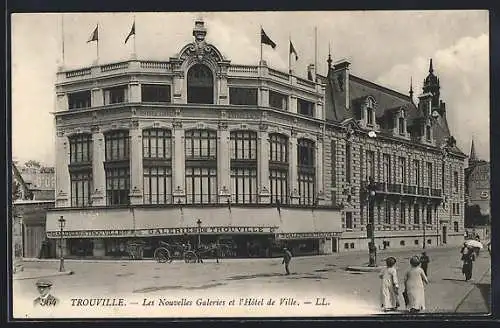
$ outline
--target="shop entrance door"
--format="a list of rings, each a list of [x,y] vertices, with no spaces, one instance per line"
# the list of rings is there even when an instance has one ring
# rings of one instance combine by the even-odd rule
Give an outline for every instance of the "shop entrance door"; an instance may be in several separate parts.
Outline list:
[[[334,253],[338,252],[337,247],[338,239],[336,238],[332,238],[332,252]]]
[[[446,244],[447,242],[447,228],[448,227],[444,226],[442,228],[442,240],[443,244]]]

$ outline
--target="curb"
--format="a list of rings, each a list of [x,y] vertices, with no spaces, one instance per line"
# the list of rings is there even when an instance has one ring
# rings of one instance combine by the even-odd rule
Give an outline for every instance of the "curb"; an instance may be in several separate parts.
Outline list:
[[[476,287],[476,284],[481,282],[487,275],[487,274],[491,272],[491,267],[489,267],[482,275],[480,279],[472,285],[469,289],[460,300],[454,308],[453,312],[456,313],[468,297]]]
[[[70,271],[61,272],[57,272],[50,274],[39,275],[35,275],[24,277],[17,277],[13,276],[13,280],[21,280],[36,279],[50,277],[61,276],[66,275],[70,275],[74,274],[74,272],[70,270]]]

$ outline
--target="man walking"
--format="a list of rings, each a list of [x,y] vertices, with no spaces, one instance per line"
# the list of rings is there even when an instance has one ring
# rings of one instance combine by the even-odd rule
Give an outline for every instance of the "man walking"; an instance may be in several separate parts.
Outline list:
[[[427,255],[425,251],[423,251],[421,256],[420,259],[421,268],[422,268],[426,276],[428,277],[428,271],[427,273],[428,266],[429,261],[430,263],[430,259]]]
[[[284,264],[285,265],[286,275],[289,275],[290,273],[289,268],[289,264],[291,260],[292,256],[291,252],[286,248],[284,248],[283,251],[284,251],[284,255],[282,264]]]

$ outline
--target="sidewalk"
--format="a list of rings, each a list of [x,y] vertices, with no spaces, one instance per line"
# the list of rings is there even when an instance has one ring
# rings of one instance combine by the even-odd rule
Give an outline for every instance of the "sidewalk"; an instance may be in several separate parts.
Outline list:
[[[28,268],[14,274],[13,273],[12,279],[15,280],[38,279],[42,278],[60,276],[65,275],[69,275],[73,274],[73,271],[69,270],[69,271],[60,272],[55,269],[47,269],[41,268],[34,270],[32,270]]]
[[[455,309],[455,313],[478,313],[476,312],[491,313],[491,269],[489,268],[482,276],[478,277],[478,281],[472,286],[462,299],[457,305]]]

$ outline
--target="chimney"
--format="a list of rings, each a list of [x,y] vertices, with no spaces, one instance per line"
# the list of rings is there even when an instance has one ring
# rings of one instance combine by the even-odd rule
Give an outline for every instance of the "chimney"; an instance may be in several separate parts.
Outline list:
[[[316,79],[315,72],[315,65],[313,64],[309,64],[307,68],[307,74],[308,80],[313,81],[317,80]]]
[[[336,83],[341,92],[345,94],[345,105],[346,109],[350,109],[350,100],[349,85],[349,81],[350,69],[349,71],[350,62],[345,59],[341,59],[335,63],[333,67],[335,79],[335,83]]]

